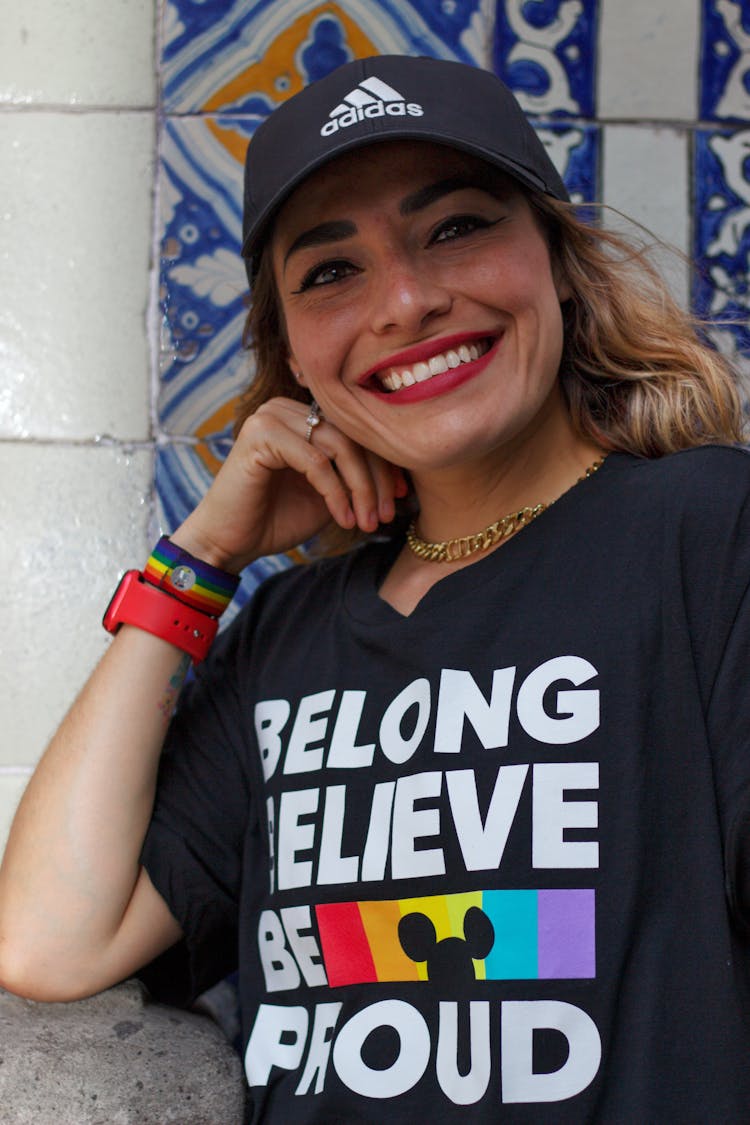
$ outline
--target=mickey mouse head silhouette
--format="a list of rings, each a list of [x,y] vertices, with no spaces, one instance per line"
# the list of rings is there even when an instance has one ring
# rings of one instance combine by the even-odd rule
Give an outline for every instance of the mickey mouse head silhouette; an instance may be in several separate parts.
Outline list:
[[[463,923],[464,938],[450,937],[438,941],[433,923],[426,915],[420,912],[413,912],[401,918],[398,927],[399,940],[406,955],[415,962],[426,962],[428,979],[443,986],[456,987],[477,979],[472,959],[483,959],[490,951],[494,943],[494,927],[485,913],[473,905],[466,912]]]

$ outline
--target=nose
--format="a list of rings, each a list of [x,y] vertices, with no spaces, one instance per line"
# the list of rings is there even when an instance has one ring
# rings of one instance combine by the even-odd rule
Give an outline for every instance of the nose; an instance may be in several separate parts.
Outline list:
[[[405,252],[384,254],[378,273],[378,280],[373,293],[371,326],[378,335],[399,328],[413,332],[425,327],[428,323],[450,311],[453,299],[449,289],[430,271],[428,262]]]

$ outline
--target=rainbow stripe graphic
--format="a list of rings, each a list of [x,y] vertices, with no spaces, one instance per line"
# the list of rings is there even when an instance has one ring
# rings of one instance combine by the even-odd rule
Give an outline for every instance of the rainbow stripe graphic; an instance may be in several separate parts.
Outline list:
[[[406,955],[398,938],[399,919],[415,911],[424,914],[433,922],[438,942],[448,937],[464,939],[464,918],[469,907],[479,907],[491,921],[495,934],[493,946],[484,960],[473,960],[477,980],[552,979],[595,978],[595,893],[593,889],[527,890],[495,890],[386,901],[368,901],[317,905],[315,910],[327,978],[331,987],[361,983],[427,981],[427,962],[415,962]]]
[[[184,603],[199,611],[218,618],[229,604],[239,584],[239,578],[193,557],[171,542],[167,536],[162,536],[150,556],[143,571],[143,576],[148,583],[169,593]],[[170,581],[177,569],[189,567],[193,584],[186,587],[176,586]]]

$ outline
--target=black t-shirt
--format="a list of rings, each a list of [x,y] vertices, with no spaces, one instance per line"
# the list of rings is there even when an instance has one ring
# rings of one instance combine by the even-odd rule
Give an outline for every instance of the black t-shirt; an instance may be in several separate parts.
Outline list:
[[[750,547],[750,454],[711,446],[648,462],[618,453],[500,549],[435,584],[408,618],[393,610],[376,592],[396,547],[380,544],[271,578],[220,641],[184,697],[170,732],[143,863],[186,933],[182,953],[194,993],[238,966],[254,1122],[462,1122],[681,1123],[750,1121],[750,694],[748,687]]]

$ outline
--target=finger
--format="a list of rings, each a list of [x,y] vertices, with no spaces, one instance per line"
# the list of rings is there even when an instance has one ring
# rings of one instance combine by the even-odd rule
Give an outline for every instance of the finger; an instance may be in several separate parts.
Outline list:
[[[333,519],[347,530],[353,528],[358,523],[352,499],[352,490],[339,470],[338,461],[349,462],[353,444],[333,426],[326,423],[321,415],[311,424],[312,413],[308,411],[303,420],[302,447],[296,440],[288,458],[290,466],[303,473],[308,483],[323,498]],[[295,424],[295,439],[300,432]]]
[[[311,486],[322,496],[332,516],[339,525],[348,529],[357,526],[365,532],[375,531],[381,522],[389,522],[395,513],[393,468],[389,464],[351,440],[321,414],[316,414],[309,405],[286,399],[278,399],[267,403],[265,409],[298,439],[287,444],[284,440],[284,457],[288,465],[303,473]],[[319,420],[311,424],[313,416]]]
[[[367,457],[371,474],[375,484],[377,495],[378,515],[380,523],[391,523],[396,513],[396,506],[395,502],[400,493],[400,470],[374,453],[367,451]]]
[[[404,499],[409,493],[409,485],[404,470],[399,466],[393,465],[391,466],[394,476],[394,494],[397,499]]]
[[[365,532],[375,531],[381,521],[380,506],[380,492],[387,493],[388,487],[381,460],[344,435],[333,425],[323,421],[313,435],[314,446],[327,454],[349,496],[358,527]]]
[[[402,469],[385,460],[374,452],[358,445],[343,435],[327,420],[317,439],[319,447],[324,448],[349,486],[358,526],[365,531],[374,531],[380,524],[391,522],[395,515],[395,500],[408,494],[408,486]],[[312,442],[316,440],[317,427],[313,427],[308,438]],[[305,421],[309,428],[309,416]]]
[[[310,486],[322,497],[331,516],[340,526],[348,530],[353,528],[358,522],[354,507],[350,497],[350,493],[341,475],[337,472],[332,457],[323,449],[310,443],[304,442],[305,448],[300,454],[296,464],[291,466],[302,472]]]
[[[306,467],[303,471],[309,484],[322,496],[334,520],[348,530],[356,525],[357,519],[351,497],[351,492],[337,469],[337,458],[346,456],[352,443],[334,426],[327,424],[315,401],[309,406],[288,400],[283,404],[290,406],[295,415],[294,429],[297,433],[297,417],[304,412],[302,437],[307,447],[305,456]],[[323,427],[325,431],[322,440],[317,436]]]
[[[345,484],[338,475],[330,457],[330,452],[321,448],[316,438],[308,442],[306,437],[309,406],[292,400],[280,398],[264,403],[245,425],[253,432],[247,436],[250,446],[254,448],[253,461],[267,471],[275,472],[284,469],[289,469],[300,474],[325,503],[332,518],[343,527],[349,529],[355,525],[356,519]],[[244,436],[244,426],[239,438]]]

